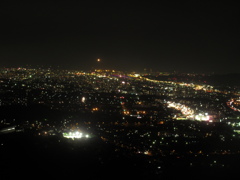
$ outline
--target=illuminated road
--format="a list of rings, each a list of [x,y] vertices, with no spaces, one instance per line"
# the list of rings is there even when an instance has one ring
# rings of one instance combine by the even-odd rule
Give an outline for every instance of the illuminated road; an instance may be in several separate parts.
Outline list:
[[[239,109],[235,107],[234,107],[233,103],[234,105],[234,100],[230,100],[226,103],[228,107],[235,111],[239,111],[240,113],[240,109]]]

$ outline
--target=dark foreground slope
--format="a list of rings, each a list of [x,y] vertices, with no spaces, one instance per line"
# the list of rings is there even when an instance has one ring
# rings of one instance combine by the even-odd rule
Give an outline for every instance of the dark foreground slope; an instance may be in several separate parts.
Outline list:
[[[40,178],[49,179],[55,179],[59,178],[64,179],[119,179],[125,178],[144,179],[174,179],[178,178],[191,179],[198,179],[210,177],[221,179],[234,177],[237,172],[235,168],[231,169],[227,168],[210,168],[212,169],[195,167],[191,168],[184,166],[184,162],[179,161],[173,166],[172,160],[165,158],[159,165],[158,171],[149,165],[149,157],[139,155],[131,156],[125,151],[116,151],[112,145],[108,144],[97,138],[76,140],[68,139],[61,137],[45,137],[31,136],[24,134],[13,134],[2,134],[0,137],[1,144],[0,151],[0,158],[1,166],[0,173],[1,179],[13,179],[17,178],[32,179]]]

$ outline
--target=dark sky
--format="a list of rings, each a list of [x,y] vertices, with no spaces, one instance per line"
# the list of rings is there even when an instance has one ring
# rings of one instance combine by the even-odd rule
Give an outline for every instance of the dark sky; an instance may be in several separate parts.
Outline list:
[[[228,1],[148,1],[106,1],[102,0],[96,1],[87,0],[71,1],[33,1],[29,3],[22,1],[13,0],[11,1],[1,1],[0,6],[1,37],[0,42],[0,67],[11,67],[32,65],[32,67],[41,66],[47,66],[85,70],[97,66],[97,58],[102,59],[101,65],[106,68],[125,70],[141,71],[145,68],[151,69],[155,71],[168,71],[193,72],[238,73],[240,68],[240,49],[239,45],[240,35],[240,18],[239,4]]]

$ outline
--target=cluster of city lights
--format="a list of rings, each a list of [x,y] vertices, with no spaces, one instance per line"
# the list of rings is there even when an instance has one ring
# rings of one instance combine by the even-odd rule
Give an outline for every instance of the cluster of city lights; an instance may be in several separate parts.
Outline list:
[[[187,117],[192,118],[194,115],[194,110],[193,110],[187,106],[182,104],[169,101],[167,103],[169,108],[173,108],[181,111],[181,113]]]
[[[83,138],[87,138],[91,137],[87,134],[84,134],[80,132],[76,131],[76,132],[63,133],[63,137],[68,138],[72,138],[73,139],[78,138],[76,139]]]
[[[168,108],[173,108],[178,110],[181,111],[182,114],[188,119],[192,119],[202,121],[211,121],[210,116],[209,117],[208,113],[202,113],[196,114],[195,115],[194,110],[193,110],[187,106],[182,104],[169,101],[166,103],[168,104]]]
[[[203,113],[198,113],[200,114],[195,115],[195,120],[204,121],[210,121],[210,115],[209,117],[208,113],[202,114]]]

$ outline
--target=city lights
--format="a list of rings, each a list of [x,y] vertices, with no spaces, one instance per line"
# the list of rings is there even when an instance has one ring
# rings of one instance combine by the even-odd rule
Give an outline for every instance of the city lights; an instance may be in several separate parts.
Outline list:
[[[195,120],[204,121],[209,121],[210,119],[210,117],[207,113],[203,114],[199,113],[198,115],[195,115]]]
[[[71,132],[65,133],[67,132],[63,133],[63,137],[68,138],[76,139],[74,138],[78,139],[83,138],[87,138],[91,137],[87,134],[83,134],[82,132],[75,131],[77,132]]]
[[[158,157],[169,157],[174,164],[175,159],[189,158],[189,166],[193,167],[196,163],[194,158],[200,155],[204,158],[204,166],[210,166],[208,159],[214,155],[222,153],[226,154],[235,153],[229,146],[227,150],[221,145],[210,149],[202,147],[202,143],[208,143],[210,138],[219,143],[226,142],[230,139],[238,140],[240,136],[240,120],[239,109],[240,105],[239,96],[231,91],[216,90],[213,86],[205,85],[198,85],[199,81],[189,83],[173,81],[165,75],[166,81],[159,80],[154,76],[147,78],[140,73],[125,73],[118,71],[100,69],[93,72],[68,71],[44,69],[21,69],[3,70],[0,89],[2,93],[0,100],[0,107],[7,108],[20,106],[27,109],[34,105],[39,105],[38,111],[29,112],[33,118],[21,121],[16,117],[10,119],[2,113],[0,134],[14,133],[19,134],[27,132],[41,138],[53,137],[57,139],[56,143],[60,145],[65,142],[71,143],[84,149],[88,143],[99,141],[113,145],[114,152],[129,151],[129,154],[140,155],[148,159],[149,164],[154,164],[154,169],[159,171]],[[21,109],[13,116],[21,114]],[[220,160],[211,165],[219,165]],[[70,151],[76,151],[74,146]],[[94,132],[94,136],[88,132]],[[83,127],[84,131],[80,131]]]
[[[110,179],[149,180],[207,179],[226,180],[238,179],[239,175],[240,145],[240,53],[239,49],[240,31],[239,15],[240,5],[239,1],[89,1],[32,1],[27,3],[19,0],[1,1],[0,10],[1,15],[0,92],[0,180],[11,179],[70,179],[75,178],[86,180]]]

